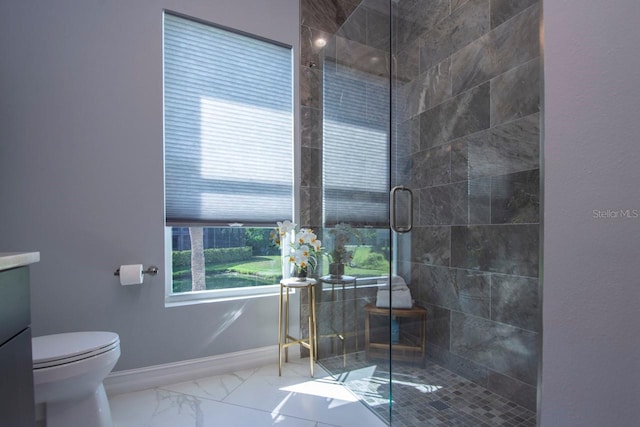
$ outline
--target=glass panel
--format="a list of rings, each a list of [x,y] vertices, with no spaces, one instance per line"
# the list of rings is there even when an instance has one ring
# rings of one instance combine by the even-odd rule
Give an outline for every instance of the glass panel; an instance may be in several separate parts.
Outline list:
[[[282,276],[280,250],[271,244],[269,237],[272,228],[224,227],[171,227],[173,245],[172,250],[172,294],[198,291],[253,287],[278,284]]]
[[[410,233],[396,234],[393,264],[409,284],[416,305],[427,309],[427,359],[424,367],[400,361],[394,351],[392,378],[394,426],[431,425],[495,425],[534,426],[535,420],[539,331],[538,278],[539,174],[538,170],[539,72],[538,1],[510,2],[425,0],[393,3],[392,42],[393,59],[392,185],[410,185],[414,194],[414,228]],[[400,335],[407,332],[407,325],[400,323]]]
[[[390,266],[384,277],[356,276],[364,255],[355,255],[341,277],[325,276],[319,305],[320,363],[361,397],[372,410],[396,427],[431,424],[535,426],[539,343],[538,269],[539,265],[539,119],[540,90],[539,1],[500,4],[486,0],[364,1],[350,16],[324,49],[323,174],[324,240],[331,251],[336,227],[351,227],[353,231],[376,229],[387,234],[389,219],[379,220],[382,210],[389,214],[389,204],[381,210],[382,175],[388,176],[386,190],[400,185],[412,189],[414,204],[405,192],[393,205],[402,228],[414,218],[411,232],[389,234],[388,252],[370,249],[352,236],[344,244],[346,252],[367,247],[368,254],[381,254]],[[411,309],[402,309],[400,278],[409,286]],[[377,281],[391,281],[391,289],[379,288]],[[323,274],[342,272],[335,267],[324,267]],[[391,297],[385,309],[383,299],[385,289]]]
[[[392,329],[389,307],[376,307],[376,298],[383,283],[388,283],[392,268],[392,244],[389,226],[389,199],[391,159],[389,31],[390,27],[389,6],[387,2],[365,0],[355,10],[324,48],[322,65],[323,82],[322,195],[323,216],[322,241],[327,253],[323,260],[320,280],[321,292],[317,292],[318,308],[319,361],[325,369],[345,384],[380,417],[389,423],[391,415],[391,377],[390,350]]]

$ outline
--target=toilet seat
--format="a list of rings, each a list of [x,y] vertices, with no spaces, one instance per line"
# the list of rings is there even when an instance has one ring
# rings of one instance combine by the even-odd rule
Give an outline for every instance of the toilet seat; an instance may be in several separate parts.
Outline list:
[[[36,337],[32,339],[32,344],[33,366],[34,370],[63,365],[96,356],[107,352],[119,347],[119,338],[118,334],[110,332],[73,332]]]

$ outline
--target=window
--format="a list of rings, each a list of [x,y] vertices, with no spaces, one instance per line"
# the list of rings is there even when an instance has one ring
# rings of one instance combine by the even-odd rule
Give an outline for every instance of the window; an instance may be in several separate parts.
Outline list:
[[[171,237],[173,282],[168,291],[169,295],[197,290],[201,292],[221,290],[220,295],[229,293],[228,289],[247,288],[278,283],[279,259],[269,248],[268,232],[278,221],[293,217],[293,115],[292,54],[291,47],[165,12],[164,19],[164,103],[165,193],[166,226]]]
[[[323,212],[324,223],[330,227],[340,223],[348,223],[354,226],[361,226],[387,228],[389,221],[389,119],[388,78],[375,75],[336,63],[325,57],[326,62],[323,85]]]
[[[349,227],[351,237],[345,247],[351,254],[352,259],[345,267],[345,274],[358,277],[361,284],[380,276],[388,276],[390,267],[389,198],[390,170],[389,81],[388,76],[373,74],[364,69],[342,64],[329,56],[325,56],[323,88],[323,219],[325,226],[323,241],[330,249],[333,245],[331,235],[336,226]]]

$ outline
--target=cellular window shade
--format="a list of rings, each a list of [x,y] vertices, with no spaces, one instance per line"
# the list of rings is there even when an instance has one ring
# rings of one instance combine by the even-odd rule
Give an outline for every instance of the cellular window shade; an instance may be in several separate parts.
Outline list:
[[[164,15],[164,107],[166,220],[168,225],[200,224],[215,225],[238,223],[246,225],[273,225],[276,221],[291,218],[293,209],[293,124],[292,57],[291,48],[169,14]]]
[[[388,79],[356,70],[331,62],[325,69],[324,79],[323,170],[323,191],[324,223],[329,226],[342,222],[354,225],[377,226],[386,227],[389,223],[389,88]]]

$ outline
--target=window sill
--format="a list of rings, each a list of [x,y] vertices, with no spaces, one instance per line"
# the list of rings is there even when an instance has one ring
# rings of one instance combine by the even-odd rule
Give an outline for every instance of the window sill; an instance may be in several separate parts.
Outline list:
[[[200,304],[221,302],[266,297],[273,297],[279,295],[279,284],[259,286],[241,288],[234,288],[214,290],[187,292],[176,294],[170,294],[165,297],[165,308],[176,307]],[[357,288],[363,288],[376,287],[380,286],[378,280],[386,278],[387,276],[358,278],[357,283]],[[344,287],[347,288],[352,288],[353,284]],[[290,291],[295,293],[295,290]]]
[[[253,298],[279,296],[279,285],[275,284],[273,285],[248,287],[244,288],[235,288],[212,290],[188,292],[177,294],[170,294],[165,297],[165,307],[175,307],[198,304],[220,302],[238,300]]]

